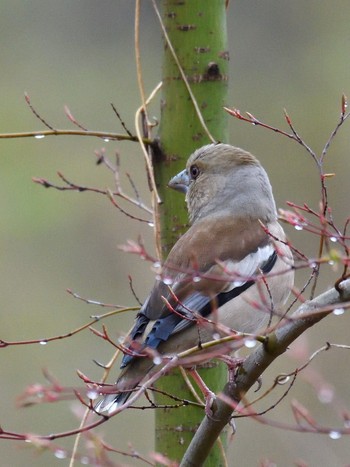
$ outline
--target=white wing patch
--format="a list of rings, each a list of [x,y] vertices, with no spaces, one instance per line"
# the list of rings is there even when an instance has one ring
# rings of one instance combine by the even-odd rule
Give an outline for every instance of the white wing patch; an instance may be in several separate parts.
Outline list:
[[[228,284],[224,291],[225,292],[232,290],[234,288],[239,287],[243,285],[253,277],[256,273],[270,257],[273,254],[274,250],[273,246],[270,244],[263,247],[257,249],[255,252],[251,253],[238,262],[231,261],[229,260],[224,262],[225,269],[229,274],[233,276],[234,280]]]

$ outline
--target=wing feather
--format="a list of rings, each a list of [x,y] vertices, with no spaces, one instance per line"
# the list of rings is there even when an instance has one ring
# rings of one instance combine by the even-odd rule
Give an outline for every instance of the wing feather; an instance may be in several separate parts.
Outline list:
[[[177,274],[172,287],[173,293],[170,293],[169,286],[161,282],[156,286],[140,312],[130,336],[132,340],[141,338],[149,321],[155,316],[157,317],[142,346],[156,349],[160,343],[165,341],[172,335],[184,330],[195,323],[198,315],[205,317],[212,312],[212,301],[216,300],[217,306],[221,306],[239,295],[254,283],[254,276],[262,270],[266,273],[270,271],[276,260],[276,253],[272,244],[266,242],[266,238],[262,238],[261,245],[249,253],[240,260],[235,260],[232,256],[223,261],[213,260],[211,254],[206,260],[206,265],[210,266],[207,270],[198,272],[197,280],[193,281],[193,270],[188,278],[183,270]],[[125,355],[122,362],[122,367],[126,366],[135,358],[130,355]],[[159,303],[158,313],[154,313],[154,307]],[[171,303],[171,308],[165,304],[164,298]],[[178,300],[173,299],[175,295]],[[171,311],[172,307],[176,312]]]

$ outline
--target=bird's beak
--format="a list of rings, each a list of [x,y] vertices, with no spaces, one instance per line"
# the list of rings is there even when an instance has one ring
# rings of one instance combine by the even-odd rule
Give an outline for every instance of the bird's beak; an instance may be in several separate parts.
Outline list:
[[[181,192],[185,194],[187,193],[189,185],[189,177],[186,169],[176,175],[169,181],[168,186],[171,188]]]

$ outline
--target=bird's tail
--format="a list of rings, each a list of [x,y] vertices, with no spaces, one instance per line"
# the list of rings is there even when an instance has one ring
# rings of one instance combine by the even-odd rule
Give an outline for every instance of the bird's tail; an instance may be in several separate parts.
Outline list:
[[[110,414],[120,406],[125,403],[130,396],[132,392],[131,391],[127,392],[121,392],[117,394],[109,394],[105,396],[99,401],[97,403],[94,408],[96,412],[101,413],[106,413]]]

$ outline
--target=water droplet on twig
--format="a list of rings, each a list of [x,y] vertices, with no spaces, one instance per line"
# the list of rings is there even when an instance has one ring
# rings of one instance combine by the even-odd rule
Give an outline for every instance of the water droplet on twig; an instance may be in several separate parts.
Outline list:
[[[250,348],[254,348],[256,346],[257,342],[254,338],[246,338],[244,341],[244,343],[245,347]]]
[[[99,396],[97,392],[94,390],[91,390],[87,391],[87,397],[92,400],[98,399],[96,398]]]
[[[342,434],[338,431],[333,430],[329,432],[329,437],[334,440],[340,439],[342,436]]]
[[[333,314],[337,316],[343,315],[345,311],[344,308],[336,308],[333,310]]]
[[[166,285],[170,285],[174,282],[173,281],[170,277],[167,277],[163,278],[163,283]]]
[[[66,451],[65,451],[61,449],[57,449],[54,453],[55,457],[59,459],[64,459],[68,456],[67,455]]]

